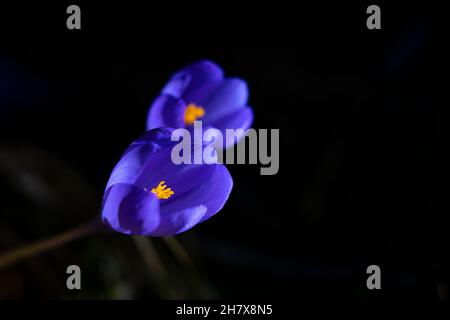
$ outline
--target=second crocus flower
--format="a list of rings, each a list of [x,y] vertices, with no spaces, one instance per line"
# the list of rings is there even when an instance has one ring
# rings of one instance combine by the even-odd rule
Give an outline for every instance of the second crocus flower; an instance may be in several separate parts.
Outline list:
[[[253,113],[251,108],[247,106],[248,96],[248,88],[246,82],[237,78],[225,78],[222,69],[211,61],[203,60],[186,67],[174,74],[150,107],[147,119],[147,130],[160,127],[186,128],[190,130],[195,121],[201,120],[204,128],[217,128],[225,135],[225,129],[249,129],[253,121]]]

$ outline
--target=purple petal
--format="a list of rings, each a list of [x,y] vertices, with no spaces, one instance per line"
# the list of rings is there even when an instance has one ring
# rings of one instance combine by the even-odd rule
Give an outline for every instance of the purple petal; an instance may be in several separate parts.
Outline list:
[[[184,164],[176,165],[172,162],[171,155],[172,148],[169,148],[153,154],[149,160],[145,163],[134,182],[138,186],[142,188],[152,188],[157,186],[162,181],[166,181],[167,186],[173,189],[176,194],[169,199],[171,200],[195,187],[203,181],[211,176],[213,170],[208,165],[202,164]]]
[[[186,210],[186,208],[202,206],[206,206],[206,211],[200,221],[204,221],[219,211],[223,206],[227,200],[232,190],[233,182],[231,175],[224,165],[203,165],[209,167],[209,177],[206,179],[202,176],[203,181],[189,192],[187,192],[178,197],[173,201],[161,204],[161,215],[166,216],[174,214],[180,211]]]
[[[225,166],[221,165],[174,165],[168,162],[162,169],[165,173],[156,172],[157,178],[151,177],[157,181],[166,181],[167,186],[173,190],[174,194],[168,199],[161,200],[160,210],[161,218],[159,227],[152,232],[153,236],[161,236],[179,233],[188,230],[198,223],[207,219],[221,209],[228,198],[232,188],[232,178]],[[149,186],[149,188],[157,185],[155,181],[153,186]]]
[[[191,228],[197,224],[204,216],[207,211],[206,206],[202,205],[194,206],[187,208],[168,214],[163,214],[159,208],[161,201],[153,193],[144,191],[131,185],[123,184],[117,184],[108,189],[105,195],[102,210],[102,216],[104,223],[119,232],[131,235],[158,236],[167,236],[182,232]]]
[[[162,127],[160,128],[156,128],[148,131],[139,137],[139,138],[132,142],[131,146],[144,144],[147,145],[149,144],[157,147],[157,151],[164,147],[167,147],[172,144],[171,140],[171,136],[174,129],[169,127]]]
[[[204,97],[218,84],[220,83],[223,78],[223,71],[219,66],[208,60],[203,60],[194,63],[186,67],[174,75],[163,89],[161,93],[171,95],[175,97],[181,98],[188,104],[192,102],[195,102]]]
[[[246,105],[248,98],[248,88],[245,81],[238,79],[226,79],[221,82],[222,83],[203,100],[198,102],[206,111],[205,115],[202,119],[203,121],[208,123],[216,120],[221,117]]]
[[[157,97],[150,108],[147,118],[147,130],[154,129],[152,128],[167,127],[180,128],[184,127],[184,117],[186,105],[183,100],[167,94],[164,94]]]
[[[213,175],[214,175],[215,169],[214,165],[209,165],[204,164],[200,165],[178,165],[176,169],[172,171],[172,175],[168,178],[173,190],[177,192],[173,195],[167,203],[175,202],[183,198],[185,194],[191,192],[195,189],[199,187],[206,181],[210,180]]]
[[[167,149],[174,144],[170,139],[173,129],[167,128],[160,128],[158,129],[150,130],[132,143],[124,153],[112,172],[106,187],[105,190],[111,186],[118,183],[134,184],[138,176],[138,175],[145,163],[150,157],[150,155],[163,149]]]
[[[115,230],[125,234],[146,235],[150,235],[154,230],[158,228],[161,223],[161,219],[159,207],[159,200],[153,193],[145,191],[128,184],[115,184],[105,192],[102,209],[102,218],[105,223]]]
[[[243,107],[233,112],[218,119],[210,124],[213,127],[221,131],[225,140],[226,144],[225,148],[227,148],[238,142],[242,137],[233,141],[226,141],[226,129],[242,129],[245,131],[251,127],[253,120],[253,110],[249,107]]]
[[[207,208],[203,205],[187,208],[182,209],[178,211],[167,214],[161,212],[161,222],[157,228],[151,232],[150,236],[167,236],[177,234],[185,231],[191,228],[200,222],[207,212]]]
[[[221,165],[211,165],[209,169],[209,177],[194,188],[170,202],[172,198],[165,200],[161,200],[160,212],[161,220],[158,228],[153,231],[151,235],[156,236],[165,236],[180,233],[188,230],[197,224],[209,218],[220,210],[227,200],[231,191],[233,182],[231,176],[225,166]],[[198,176],[199,181],[205,178],[202,176]],[[202,174],[199,170],[197,173]]]

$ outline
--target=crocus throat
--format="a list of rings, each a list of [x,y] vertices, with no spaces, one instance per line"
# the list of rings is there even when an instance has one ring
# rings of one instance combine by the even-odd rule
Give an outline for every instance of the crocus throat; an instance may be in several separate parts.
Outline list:
[[[161,181],[157,186],[156,188],[152,188],[151,191],[153,193],[159,198],[157,199],[167,199],[171,197],[174,193],[171,188],[167,188],[167,185],[165,185],[165,181]],[[143,189],[147,191],[147,189],[145,188]]]
[[[196,118],[200,118],[204,116],[205,112],[204,108],[200,106],[198,106],[194,103],[190,103],[186,108],[185,110],[184,121],[186,125],[191,125],[198,119]]]

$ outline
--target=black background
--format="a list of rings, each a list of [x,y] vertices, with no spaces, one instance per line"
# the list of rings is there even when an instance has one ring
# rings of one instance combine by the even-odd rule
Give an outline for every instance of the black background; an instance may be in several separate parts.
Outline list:
[[[2,227],[1,249],[36,240],[95,217],[109,173],[129,143],[143,133],[149,105],[172,73],[193,61],[207,57],[221,65],[227,75],[246,79],[255,116],[254,128],[280,128],[280,170],[276,176],[261,176],[257,165],[229,165],[234,181],[233,193],[222,212],[179,238],[190,252],[195,252],[201,278],[217,293],[211,297],[236,298],[272,298],[343,297],[348,299],[413,297],[448,298],[449,272],[448,229],[450,223],[448,197],[448,60],[448,34],[444,11],[439,5],[381,5],[382,30],[366,29],[366,7],[373,3],[308,5],[276,3],[172,4],[90,3],[80,0],[82,30],[67,30],[65,10],[70,3],[2,6],[0,10],[1,112],[0,126],[2,154],[11,155],[18,172],[2,168],[0,220]],[[109,298],[102,291],[108,281],[102,280],[102,252],[114,251],[115,258],[131,246],[125,236],[114,234],[95,237],[40,258],[3,272],[3,287],[20,288],[4,290],[4,297],[85,298]],[[38,185],[31,193],[21,192],[20,171],[34,172],[59,191],[61,199],[46,205]],[[64,292],[64,265],[77,262],[86,270],[86,290],[81,294]],[[140,278],[131,276],[134,266],[121,266],[120,277],[133,286],[132,298],[157,297],[152,290],[138,285]],[[377,292],[366,290],[366,268],[373,263],[382,269],[382,290]],[[35,280],[44,268],[52,281]],[[59,165],[70,168],[69,180],[60,172]]]

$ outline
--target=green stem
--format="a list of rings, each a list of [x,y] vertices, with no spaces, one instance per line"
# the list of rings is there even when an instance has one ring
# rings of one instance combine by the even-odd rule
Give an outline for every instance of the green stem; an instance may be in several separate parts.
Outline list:
[[[101,230],[102,226],[100,221],[96,219],[92,222],[87,223],[52,237],[37,242],[29,245],[24,246],[6,253],[0,256],[0,269],[10,266],[18,262],[61,246],[72,241],[97,232]]]

